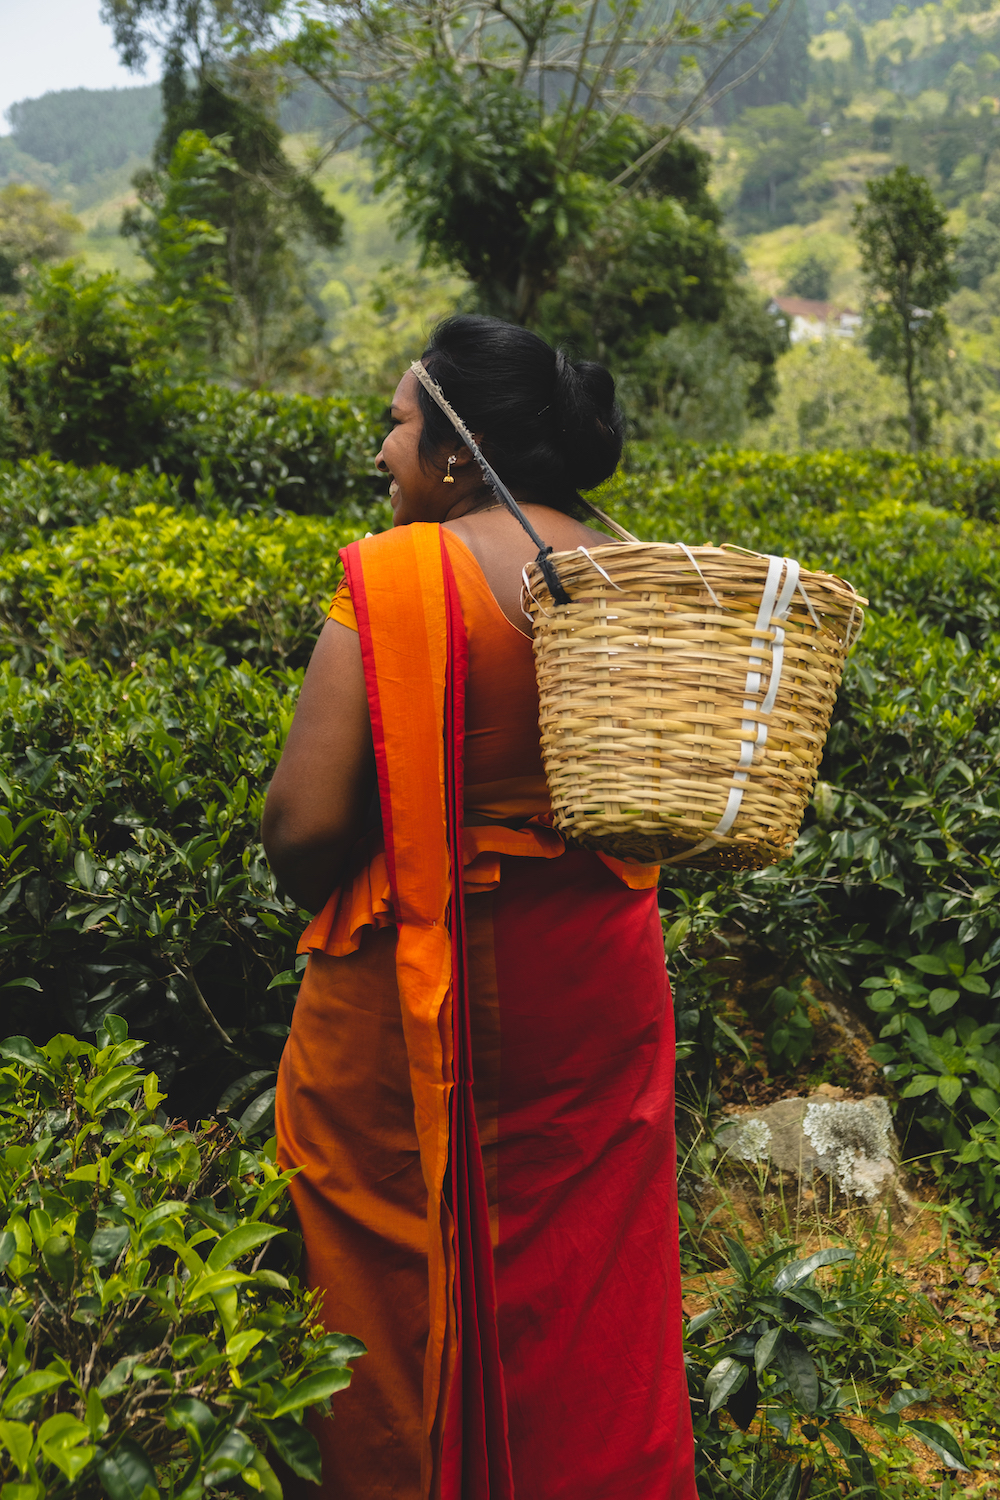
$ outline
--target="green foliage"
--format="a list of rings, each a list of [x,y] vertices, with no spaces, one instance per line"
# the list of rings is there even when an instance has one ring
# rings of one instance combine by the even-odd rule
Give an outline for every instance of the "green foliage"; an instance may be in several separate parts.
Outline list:
[[[29,157],[60,167],[71,182],[80,184],[103,172],[115,169],[134,157],[145,157],[152,148],[160,122],[159,90],[154,84],[137,88],[100,90],[81,88],[44,93],[40,98],[22,100],[12,105],[8,113],[15,145]]]
[[[272,1084],[288,1021],[289,991],[269,988],[276,976],[290,970],[301,918],[278,894],[260,849],[258,828],[263,796],[291,718],[301,674],[227,666],[220,648],[196,647],[120,669],[51,655],[45,669],[21,678],[6,660],[0,667],[0,904],[3,926],[0,985],[31,978],[33,987],[5,990],[6,1022],[43,1042],[59,1029],[90,1036],[108,1012],[122,1013],[151,1045],[147,1057],[171,1088],[172,1109],[194,1119],[214,1111],[226,1086],[250,1072]]]
[[[745,109],[731,131],[742,163],[741,181],[733,208],[733,224],[740,233],[753,233],[795,222],[806,223],[817,216],[821,206],[833,190],[821,168],[824,154],[824,138],[802,110],[791,104],[771,104]]]
[[[34,260],[60,259],[68,253],[71,235],[79,232],[82,226],[65,208],[55,205],[49,194],[39,187],[20,183],[13,183],[0,189],[0,274],[6,278],[0,284],[0,295],[8,295],[18,290],[19,278]]]
[[[959,284],[978,291],[986,278],[994,274],[1000,266],[1000,229],[987,217],[975,217],[969,221],[959,244],[956,256],[955,267]]]
[[[15,1500],[60,1500],[63,1496],[191,1500],[235,1480],[275,1500],[282,1489],[265,1455],[271,1449],[302,1478],[319,1479],[319,1450],[302,1417],[351,1381],[351,1360],[365,1352],[355,1339],[318,1329],[313,1304],[292,1278],[260,1262],[281,1260],[282,1240],[295,1238],[279,1223],[290,1174],[277,1171],[271,1150],[255,1151],[215,1125],[195,1131],[163,1122],[157,1076],[136,1065],[141,1047],[119,1017],[107,1015],[92,1046],[62,1034],[39,1050],[24,1036],[0,1042],[0,1366],[0,1481]]]
[[[786,346],[786,332],[767,310],[762,299],[743,283],[731,283],[718,322],[707,324],[685,321],[664,336],[649,331],[631,360],[618,367],[621,396],[627,410],[632,413],[635,430],[643,436],[710,445],[739,439],[750,418],[763,418],[770,412],[777,388],[777,360]]]
[[[794,1247],[784,1243],[756,1255],[725,1234],[722,1238],[731,1279],[724,1288],[714,1287],[718,1305],[690,1319],[685,1337],[696,1439],[699,1493],[722,1500],[737,1491],[771,1500],[796,1500],[803,1485],[826,1496],[844,1493],[845,1480],[852,1493],[904,1498],[891,1470],[913,1456],[899,1446],[899,1438],[917,1439],[947,1472],[969,1472],[962,1448],[948,1426],[906,1413],[931,1397],[931,1389],[897,1383],[918,1373],[934,1381],[936,1373],[922,1348],[908,1364],[899,1358],[914,1337],[905,1320],[915,1312],[912,1295],[906,1296],[871,1253],[835,1246],[793,1261]],[[859,1415],[874,1429],[886,1454],[878,1454],[858,1437],[852,1422]],[[988,1443],[996,1431],[992,1414],[987,1412],[979,1430]],[[939,1345],[956,1341],[939,1326],[931,1333]],[[917,1311],[928,1326],[935,1321],[930,1308],[922,1304]],[[819,1287],[814,1277],[835,1267],[834,1277]],[[734,1425],[719,1423],[724,1410]]]
[[[158,177],[149,172],[140,181],[140,201],[154,213],[144,219],[138,209],[126,209],[121,231],[136,240],[152,272],[152,292],[165,303],[180,310],[184,321],[179,336],[188,354],[218,354],[221,333],[233,296],[226,275],[226,233],[219,223],[220,176],[229,166],[226,136],[213,144],[202,131],[186,131],[179,137],[165,172]]]
[[[82,468],[72,464],[61,464],[45,456],[35,459],[22,459],[16,463],[0,463],[0,531],[7,553],[26,549],[40,541],[42,535],[68,527],[88,525],[106,517],[126,514],[140,504],[166,505],[176,500],[176,483],[165,475],[155,476],[142,469],[130,474],[105,464]]]
[[[619,370],[633,367],[652,335],[665,335],[685,319],[714,324],[722,315],[734,274],[732,256],[713,223],[690,216],[675,199],[642,195],[606,197],[600,219],[560,277],[558,287],[545,301],[541,310],[541,327],[553,337],[568,337],[576,347]],[[601,201],[596,196],[592,207],[596,213]]]
[[[800,342],[782,359],[772,413],[746,435],[747,444],[784,453],[809,450],[888,448],[906,441],[905,394],[901,381],[879,369],[863,350],[852,341],[827,337],[820,340]],[[795,277],[799,262],[793,266],[789,281]]]
[[[779,985],[771,994],[767,1005],[771,1020],[764,1033],[764,1045],[769,1058],[778,1073],[795,1071],[804,1058],[811,1052],[815,1035],[815,1030],[809,1012],[808,1000],[804,1000],[801,987],[792,990]]]
[[[25,675],[55,647],[62,656],[125,663],[152,651],[167,656],[172,647],[193,644],[222,648],[234,664],[244,660],[255,666],[305,665],[304,652],[320,625],[339,576],[338,548],[354,538],[355,530],[324,519],[282,515],[236,519],[224,515],[210,518],[156,504],[140,504],[127,513],[57,533],[32,548],[0,558],[0,626],[14,665]]]
[[[139,173],[134,182],[147,215],[129,209],[123,219],[123,232],[136,238],[153,272],[153,289],[158,299],[171,304],[179,292],[202,315],[182,329],[184,346],[224,356],[224,365],[257,388],[294,368],[322,331],[322,317],[304,289],[301,244],[305,241],[328,248],[338,245],[344,232],[342,215],[285,155],[267,74],[246,56],[246,43],[278,6],[266,3],[163,4],[160,0],[107,0],[102,10],[125,62],[135,67],[152,44],[163,54],[163,122],[155,153],[155,169]]]
[[[923,388],[927,378],[929,357],[941,346],[947,329],[941,307],[957,283],[951,261],[957,239],[946,231],[947,218],[925,179],[900,165],[885,177],[872,179],[866,184],[866,200],[857,206],[853,218],[861,253],[861,267],[865,282],[865,341],[876,362],[904,379],[908,400],[910,445],[913,450],[925,444],[930,434],[930,419]]]
[[[217,505],[234,512],[275,507],[311,514],[330,514],[347,501],[368,503],[375,488],[382,490],[385,481],[374,472],[374,460],[384,432],[384,398],[349,399],[337,397],[313,398],[299,394],[232,390],[222,385],[188,385],[168,388],[170,403],[164,419],[164,443],[143,457],[154,470],[176,475],[182,494],[208,510]]]
[[[6,388],[6,414],[0,404],[0,457],[48,449],[57,457],[88,464],[110,459],[121,467],[133,467],[157,444],[160,436],[160,400],[151,368],[152,349],[148,332],[142,328],[116,279],[109,274],[86,276],[69,263],[36,272],[28,283],[28,303],[25,309],[4,315],[0,324],[0,380]]]
[[[378,403],[241,391],[205,382],[182,384],[171,374],[160,339],[168,340],[189,324],[190,307],[182,296],[153,319],[144,292],[133,296],[111,275],[89,277],[62,265],[36,273],[24,307],[0,324],[0,457],[26,457],[47,452],[58,460],[96,464],[103,460],[125,469],[143,465],[176,476],[184,496],[208,508],[217,503],[234,510],[275,506],[311,512],[331,511],[346,498],[371,495],[371,460],[379,445]]]
[[[814,254],[801,257],[786,280],[786,291],[790,294],[817,301],[827,301],[830,295],[830,268],[824,260]]]
[[[402,223],[416,234],[427,255],[464,272],[476,286],[483,309],[521,323],[532,319],[539,295],[554,283],[557,271],[597,219],[603,205],[597,187],[581,166],[568,169],[558,150],[567,127],[558,117],[540,120],[538,106],[507,74],[492,73],[467,85],[432,64],[396,88],[382,90],[374,117],[380,173],[375,191],[383,192],[390,183],[402,193]]]

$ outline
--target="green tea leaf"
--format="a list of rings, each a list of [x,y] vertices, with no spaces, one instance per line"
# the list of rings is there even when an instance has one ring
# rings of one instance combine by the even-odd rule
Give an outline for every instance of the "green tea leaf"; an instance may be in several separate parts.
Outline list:
[[[351,1378],[351,1370],[339,1367],[324,1370],[306,1377],[297,1383],[287,1395],[282,1398],[271,1414],[275,1418],[314,1405],[319,1405],[335,1392],[349,1385]]]
[[[43,1369],[31,1372],[18,1380],[6,1395],[3,1408],[5,1412],[13,1410],[23,1402],[55,1389],[64,1384],[67,1377],[52,1370]]]
[[[0,1442],[10,1454],[15,1464],[22,1475],[26,1473],[34,1442],[34,1433],[31,1427],[23,1423],[10,1421],[0,1421]]]
[[[112,1452],[106,1455],[99,1461],[98,1470],[108,1500],[143,1500],[144,1491],[150,1486],[158,1494],[156,1472],[144,1450],[130,1438],[123,1437]]]
[[[789,1290],[805,1280],[820,1268],[843,1261],[854,1259],[856,1252],[845,1247],[831,1247],[816,1252],[808,1257],[788,1264],[776,1276],[773,1283],[773,1290],[779,1294]]]
[[[280,1227],[255,1223],[248,1223],[239,1226],[225,1234],[219,1242],[214,1246],[207,1259],[207,1265],[210,1271],[219,1271],[256,1249],[263,1244],[286,1231]]]
[[[769,1329],[757,1342],[754,1352],[754,1361],[756,1372],[759,1377],[775,1357],[780,1347],[783,1337],[783,1330],[780,1326]]]
[[[296,1476],[318,1485],[322,1477],[321,1453],[317,1441],[309,1430],[291,1418],[280,1418],[262,1422],[262,1427],[280,1460],[288,1466]]]
[[[805,1346],[797,1335],[786,1333],[785,1338],[775,1354],[775,1362],[787,1381],[790,1393],[801,1409],[810,1414],[815,1412],[819,1399],[819,1382],[815,1365]]]

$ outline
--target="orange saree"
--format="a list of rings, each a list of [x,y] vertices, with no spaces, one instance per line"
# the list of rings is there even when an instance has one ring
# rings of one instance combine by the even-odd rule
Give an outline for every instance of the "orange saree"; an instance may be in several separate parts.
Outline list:
[[[359,628],[378,772],[383,837],[360,849],[355,871],[302,936],[309,959],[281,1069],[276,1110],[281,1164],[302,1167],[292,1189],[304,1235],[308,1282],[323,1289],[323,1321],[360,1337],[370,1350],[318,1434],[324,1458],[323,1496],[351,1500],[696,1500],[690,1423],[681,1351],[674,1159],[671,1014],[656,900],[656,872],[568,849],[547,822],[530,642],[501,615],[471,554],[446,528],[415,524],[345,548],[346,585],[330,613]]]

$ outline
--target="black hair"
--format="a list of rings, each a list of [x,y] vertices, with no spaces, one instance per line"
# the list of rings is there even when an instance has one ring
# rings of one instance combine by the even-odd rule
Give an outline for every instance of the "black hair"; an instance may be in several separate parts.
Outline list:
[[[624,422],[615,398],[614,378],[602,365],[592,362],[574,363],[531,331],[492,317],[457,314],[441,323],[434,331],[422,361],[468,429],[480,439],[482,451],[509,489],[561,510],[571,512],[579,490],[592,489],[613,474],[621,457]],[[417,457],[428,468],[448,443],[461,442],[449,420],[422,385],[416,393],[424,422]]]

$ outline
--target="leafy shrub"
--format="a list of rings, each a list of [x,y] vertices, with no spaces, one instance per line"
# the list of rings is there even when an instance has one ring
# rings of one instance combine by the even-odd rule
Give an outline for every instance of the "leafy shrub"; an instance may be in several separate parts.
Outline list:
[[[161,658],[146,656],[127,673],[79,660],[57,661],[27,678],[0,662],[0,984],[27,978],[35,987],[6,990],[6,1023],[42,1042],[58,1030],[91,1037],[108,1012],[123,1013],[148,1042],[147,1060],[172,1087],[171,1109],[194,1118],[213,1112],[226,1086],[249,1072],[262,1088],[272,1081],[289,1020],[282,989],[268,986],[288,969],[302,919],[277,893],[260,848],[258,828],[263,796],[291,718],[301,674],[227,666],[221,649],[193,648]]]
[[[107,464],[177,476],[184,499],[237,510],[281,507],[307,513],[328,513],[348,499],[369,500],[377,483],[372,461],[381,441],[381,401],[243,391],[210,382],[184,383],[168,367],[170,308],[153,309],[133,299],[112,275],[88,277],[69,264],[36,272],[25,309],[0,319],[0,459],[28,458],[47,453],[62,463]]]
[[[689,499],[691,524],[709,525],[709,532],[696,536],[699,543],[714,534],[713,517],[733,511],[751,518],[768,517],[777,524],[804,509],[814,508],[832,511],[856,505],[863,509],[884,498],[926,503],[982,520],[994,520],[1000,507],[1000,461],[943,457],[926,452],[913,455],[887,450],[819,451],[802,455],[733,450],[707,450],[684,445],[663,451],[648,444],[635,444],[628,458],[628,472],[619,481],[621,499],[636,506],[640,516],[649,499],[673,500],[678,523],[685,517],[685,499]]]
[[[384,434],[382,415],[386,402],[373,397],[364,401],[261,391],[234,391],[220,385],[179,386],[170,392],[162,442],[142,459],[155,471],[176,475],[184,497],[207,505],[212,499],[231,510],[278,507],[305,514],[331,513],[347,499],[367,503],[386,483],[374,470],[374,459]]]
[[[795,1500],[820,1476],[824,1494],[882,1495],[879,1479],[892,1478],[882,1457],[874,1457],[855,1432],[852,1420],[861,1415],[897,1458],[911,1459],[896,1446],[899,1435],[917,1439],[951,1472],[966,1470],[962,1449],[947,1426],[905,1413],[931,1396],[929,1388],[898,1385],[899,1345],[883,1347],[873,1369],[865,1359],[885,1320],[906,1343],[911,1342],[899,1314],[899,1291],[866,1254],[835,1246],[795,1260],[792,1244],[753,1254],[732,1238],[722,1235],[730,1276],[725,1288],[713,1288],[718,1304],[690,1319],[684,1336],[696,1438],[699,1494],[723,1500],[736,1493],[761,1495],[768,1500]],[[995,1417],[987,1410],[981,1431],[988,1441],[995,1436]],[[837,1265],[833,1284],[816,1285],[816,1274]],[[864,1363],[865,1398],[860,1398],[857,1367]],[[724,1410],[734,1426],[719,1423]],[[930,1308],[918,1309],[933,1323]]]
[[[791,861],[749,876],[674,876],[692,906],[708,888],[713,909],[800,973],[803,967],[845,996],[879,1034],[873,1053],[891,1085],[902,1084],[897,1121],[909,1155],[927,1157],[955,1195],[965,1194],[984,1214],[1000,1214],[1000,1143],[996,1132],[1000,1105],[1000,913],[996,872],[1000,858],[1000,642],[991,637],[981,654],[916,621],[872,619],[858,653],[849,662],[812,810]],[[709,1036],[697,1003],[701,970],[695,969],[678,984],[678,1022],[684,1043],[718,1046],[718,1031]]]
[[[124,1021],[108,1015],[91,1046],[63,1034],[39,1051],[23,1036],[0,1043],[0,1446],[0,1480],[8,1500],[60,1500],[63,1496],[190,1500],[241,1479],[248,1489],[277,1500],[282,1488],[265,1454],[271,1450],[303,1478],[320,1479],[319,1450],[302,1417],[350,1382],[350,1360],[365,1352],[356,1339],[320,1330],[296,1279],[260,1263],[291,1234],[279,1223],[290,1173],[279,1173],[268,1150],[253,1151],[216,1125],[195,1131],[162,1121],[157,1078],[134,1064],[142,1043],[129,1039]]]
[[[340,574],[338,551],[357,531],[323,518],[286,516],[211,519],[155,504],[141,504],[124,514],[60,531],[31,548],[0,559],[0,629],[22,668],[39,659],[52,644],[65,654],[126,663],[149,651],[169,652],[172,647],[196,642],[222,646],[231,660],[265,664],[305,663]]]
[[[49,450],[57,457],[81,463],[111,462],[126,468],[138,466],[160,440],[164,394],[158,390],[148,329],[144,331],[113,273],[84,276],[69,262],[36,271],[29,281],[26,306],[0,318],[0,457],[14,457]]]
[[[128,513],[140,504],[161,506],[177,502],[176,482],[164,474],[155,476],[143,469],[128,473],[105,464],[85,468],[69,463],[60,463],[45,455],[12,463],[0,463],[0,551],[18,551],[38,543],[40,534],[68,527],[90,525],[102,519]]]

